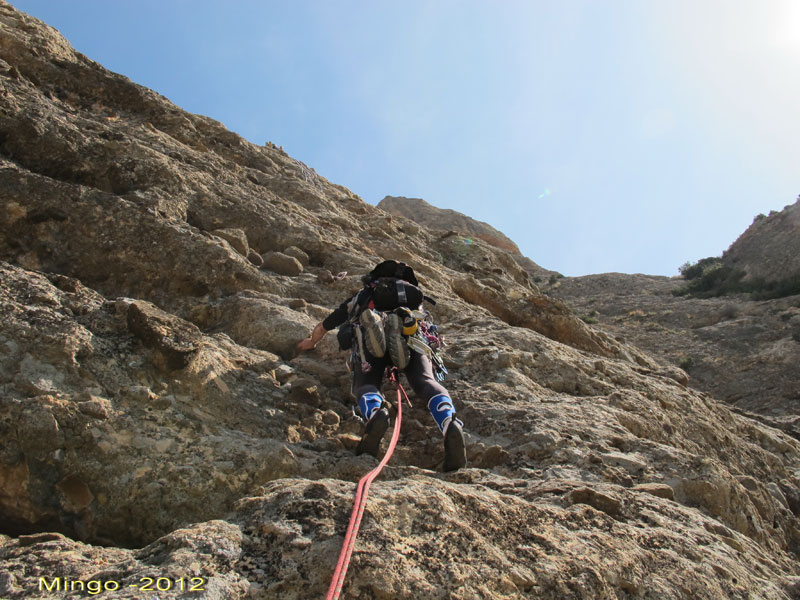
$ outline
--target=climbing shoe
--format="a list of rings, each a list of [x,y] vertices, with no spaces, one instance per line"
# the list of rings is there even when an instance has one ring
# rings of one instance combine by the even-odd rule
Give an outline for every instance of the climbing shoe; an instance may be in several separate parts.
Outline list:
[[[400,315],[391,312],[386,318],[386,324],[385,328],[387,349],[392,362],[397,368],[401,370],[407,367],[410,360],[410,349],[402,333],[403,329],[403,321]]]
[[[371,309],[366,309],[361,314],[359,319],[364,331],[364,342],[367,350],[373,357],[380,358],[385,355],[387,342],[384,330],[384,322],[381,314]]]
[[[461,423],[456,419],[454,419],[448,424],[444,438],[445,458],[442,471],[446,472],[455,471],[466,466],[467,461],[466,456],[465,442]]]
[[[371,455],[377,457],[381,441],[389,425],[389,412],[384,408],[377,411],[370,419],[366,426],[365,431],[355,451],[356,455],[360,455],[366,453]]]

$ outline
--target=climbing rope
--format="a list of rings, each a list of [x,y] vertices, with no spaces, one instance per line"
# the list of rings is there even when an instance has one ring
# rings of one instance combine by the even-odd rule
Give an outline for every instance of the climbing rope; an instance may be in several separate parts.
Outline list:
[[[336,600],[341,592],[358,531],[366,504],[370,485],[390,459],[398,440],[401,426],[402,406],[401,392],[410,408],[411,404],[405,391],[399,382],[396,372],[392,371],[389,379],[397,384],[397,412],[395,425],[388,449],[380,463],[359,481],[356,491],[353,510],[340,553],[338,562],[325,600]]]

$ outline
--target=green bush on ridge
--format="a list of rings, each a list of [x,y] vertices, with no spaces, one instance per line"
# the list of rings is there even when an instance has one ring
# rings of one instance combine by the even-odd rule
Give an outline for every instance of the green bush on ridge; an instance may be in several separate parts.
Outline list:
[[[687,281],[686,285],[673,292],[677,296],[684,295],[699,298],[707,298],[740,293],[749,293],[752,300],[766,300],[800,294],[800,276],[789,277],[775,282],[768,282],[762,279],[755,279],[748,281],[743,281],[745,272],[725,264],[720,257],[708,257],[693,263],[686,262],[679,269],[682,276]]]

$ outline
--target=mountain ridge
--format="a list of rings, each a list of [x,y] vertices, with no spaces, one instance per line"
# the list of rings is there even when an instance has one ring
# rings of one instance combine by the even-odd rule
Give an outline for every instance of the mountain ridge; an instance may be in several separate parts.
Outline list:
[[[516,244],[504,234],[490,225],[472,218],[452,209],[441,209],[430,204],[423,199],[390,196],[386,196],[378,203],[377,207],[391,214],[405,217],[430,229],[441,229],[453,233],[458,232],[467,236],[473,236],[493,246],[509,252],[517,263],[530,274],[537,283],[553,277],[561,277],[559,273],[541,267],[528,257],[523,255]],[[463,242],[471,244],[471,239],[467,237]]]

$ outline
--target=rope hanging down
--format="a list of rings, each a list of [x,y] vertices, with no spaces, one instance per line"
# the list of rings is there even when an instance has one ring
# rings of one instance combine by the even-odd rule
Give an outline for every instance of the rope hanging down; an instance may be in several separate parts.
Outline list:
[[[336,600],[341,592],[352,552],[365,508],[370,485],[390,459],[398,440],[401,426],[402,406],[401,392],[409,406],[412,406],[405,391],[394,374],[389,376],[397,383],[398,389],[397,395],[398,397],[396,421],[390,443],[385,455],[379,464],[359,481],[356,491],[353,510],[338,561],[327,595],[325,600]]]

